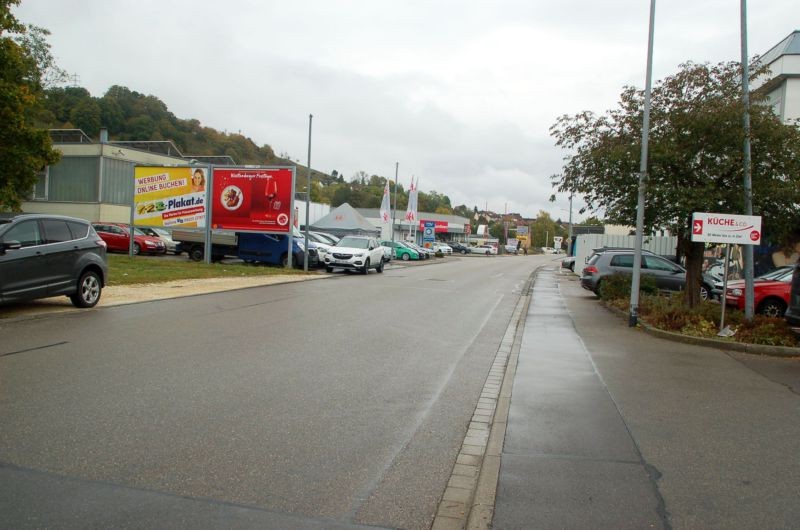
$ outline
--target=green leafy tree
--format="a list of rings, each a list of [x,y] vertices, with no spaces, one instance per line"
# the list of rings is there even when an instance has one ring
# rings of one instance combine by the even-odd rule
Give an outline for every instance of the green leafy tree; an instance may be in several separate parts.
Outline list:
[[[0,0],[0,210],[20,211],[22,200],[28,197],[37,179],[37,173],[47,165],[59,160],[59,154],[53,148],[47,131],[34,126],[35,118],[41,112],[40,97],[42,90],[42,71],[40,67],[41,57],[25,45],[26,28],[19,23],[10,11],[12,5],[18,5],[20,0]]]
[[[687,257],[687,284],[696,288],[686,290],[685,301],[690,307],[698,304],[703,250],[703,243],[690,243],[692,212],[743,213],[743,105],[741,101],[740,64],[732,62],[714,65],[687,63],[675,74],[660,81],[653,89],[645,220],[645,231],[668,229],[679,237],[679,252]],[[609,222],[635,226],[644,92],[628,86],[622,92],[618,107],[599,116],[586,112],[560,118],[551,128],[556,144],[571,151],[561,174],[552,177],[559,192],[578,192],[592,211],[603,210]],[[773,241],[785,241],[800,222],[800,187],[796,184],[800,171],[800,132],[796,127],[783,124],[767,105],[761,104],[763,96],[755,93],[751,109],[753,213],[764,217],[762,225]],[[764,74],[763,70],[753,69],[752,77]]]

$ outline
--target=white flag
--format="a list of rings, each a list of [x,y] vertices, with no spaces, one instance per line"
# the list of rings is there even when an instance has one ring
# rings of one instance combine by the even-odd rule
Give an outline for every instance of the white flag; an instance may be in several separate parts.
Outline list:
[[[416,221],[417,215],[417,189],[414,183],[413,176],[409,190],[409,194],[407,210],[405,220],[412,222]]]
[[[389,183],[387,179],[385,187],[381,204],[380,209],[380,216],[383,223],[387,223],[391,221],[390,210],[390,196]]]

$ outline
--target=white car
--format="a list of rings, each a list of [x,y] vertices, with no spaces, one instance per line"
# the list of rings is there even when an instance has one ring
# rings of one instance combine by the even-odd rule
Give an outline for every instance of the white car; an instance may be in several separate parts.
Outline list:
[[[472,253],[483,254],[488,256],[497,254],[497,250],[494,246],[490,245],[480,245],[478,246],[470,247],[470,252]]]
[[[448,254],[452,254],[453,253],[453,249],[449,245],[442,243],[434,243],[433,248],[434,246],[434,251],[439,252],[441,252],[446,255]]]
[[[384,250],[376,238],[364,236],[345,236],[324,255],[325,270],[330,273],[336,268],[359,271],[363,274],[368,274],[370,268],[375,268],[378,273],[382,273],[384,265]]]

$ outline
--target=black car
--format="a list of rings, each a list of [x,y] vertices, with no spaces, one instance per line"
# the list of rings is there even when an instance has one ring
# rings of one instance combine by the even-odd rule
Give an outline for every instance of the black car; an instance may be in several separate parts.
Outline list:
[[[108,270],[105,242],[99,237],[88,221],[70,217],[40,214],[1,214],[0,219],[0,303],[9,303],[49,297],[67,295],[76,307],[86,308],[96,306],[106,281]]]
[[[468,247],[461,243],[457,242],[448,242],[447,244],[452,248],[454,253],[457,253],[466,254],[470,252],[469,247]]]
[[[796,267],[794,270],[790,290],[789,303],[788,308],[785,314],[785,318],[788,324],[792,326],[800,326],[800,267]]]

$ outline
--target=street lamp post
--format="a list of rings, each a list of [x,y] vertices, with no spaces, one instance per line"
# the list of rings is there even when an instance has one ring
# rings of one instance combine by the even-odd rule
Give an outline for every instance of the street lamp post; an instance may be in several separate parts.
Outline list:
[[[311,165],[310,161],[311,157],[311,136],[313,115],[309,114],[308,152],[307,165],[307,181],[306,200],[305,223],[304,236],[305,234],[304,267],[304,271],[308,273],[308,260],[309,238],[309,219],[310,201],[311,179]]]

